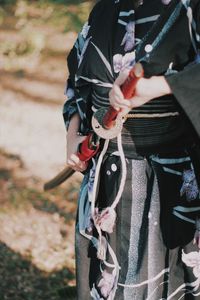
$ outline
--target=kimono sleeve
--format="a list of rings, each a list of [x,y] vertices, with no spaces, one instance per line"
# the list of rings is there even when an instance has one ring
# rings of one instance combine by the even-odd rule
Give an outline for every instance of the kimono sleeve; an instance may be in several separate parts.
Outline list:
[[[194,33],[196,36],[197,53],[196,57],[196,61],[182,71],[172,75],[166,76],[166,79],[170,87],[178,102],[190,120],[198,135],[200,138],[200,56],[199,51],[200,41],[199,37],[200,31],[200,5],[198,0],[197,4],[193,13],[194,17],[195,27]]]
[[[171,89],[177,100],[192,123],[195,129],[199,136],[200,136],[200,63],[198,63],[183,71],[173,75],[165,77]]]
[[[81,64],[83,57],[85,53],[85,50],[90,40],[90,34],[92,26],[95,21],[96,15],[98,11],[101,4],[100,0],[94,7],[91,12],[89,16],[88,20],[84,25],[81,31],[78,35],[77,39],[74,45],[67,58],[67,63],[69,72],[69,76],[67,82],[65,93],[67,99],[63,107],[63,116],[66,128],[67,130],[71,119],[74,114],[78,113],[80,117],[80,125],[79,132],[83,135],[87,135],[91,130],[91,126],[90,122],[91,116],[91,104],[89,100],[90,98],[91,86],[89,83],[84,85],[84,86],[81,90],[77,87],[76,82],[76,75],[80,64]]]
[[[63,107],[63,116],[66,128],[67,130],[71,119],[74,114],[78,113],[83,121],[84,123],[84,112],[81,108],[83,105],[80,103],[83,101],[76,86],[75,81],[76,74],[81,57],[81,54],[83,50],[85,42],[86,42],[86,37],[90,26],[89,26],[88,22],[86,22],[82,29],[82,30],[78,35],[77,39],[73,47],[68,56],[67,61],[68,68],[69,72],[69,76],[67,80],[65,91],[66,100]]]

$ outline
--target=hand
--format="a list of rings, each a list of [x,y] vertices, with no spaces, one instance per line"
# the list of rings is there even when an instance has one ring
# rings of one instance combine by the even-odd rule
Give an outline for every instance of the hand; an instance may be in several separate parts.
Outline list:
[[[77,155],[78,147],[80,143],[82,143],[86,136],[81,136],[77,135],[77,132],[79,128],[80,118],[78,114],[75,114],[72,118],[70,122],[67,134],[67,165],[76,171],[80,171],[80,172],[84,171],[87,167],[86,163],[81,161]]]
[[[70,135],[70,137],[71,138],[67,137],[67,165],[76,171],[82,172],[83,171],[87,168],[87,166],[85,162],[81,161],[77,155],[78,148],[79,144],[83,142],[85,140],[86,136],[82,136],[74,135],[75,136]]]
[[[125,99],[121,91],[120,87],[126,79],[128,75],[129,71],[127,70],[120,74],[116,80],[109,94],[110,103],[115,109],[120,110],[120,114],[123,116],[127,114],[132,108],[138,107],[146,103],[155,98],[163,96],[171,93],[170,88],[164,76],[153,76],[148,79],[144,78],[140,78],[137,83],[134,96],[130,99]]]

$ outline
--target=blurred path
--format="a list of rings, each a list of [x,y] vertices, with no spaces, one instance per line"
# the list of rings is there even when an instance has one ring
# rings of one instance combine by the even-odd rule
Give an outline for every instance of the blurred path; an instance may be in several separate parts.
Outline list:
[[[48,105],[41,103],[32,102],[25,99],[23,95],[16,95],[14,92],[6,90],[1,91],[0,106],[1,104],[0,115],[1,124],[0,129],[0,147],[9,152],[15,154],[19,154],[30,174],[47,180],[65,165],[65,130],[62,118],[62,105]]]
[[[35,51],[22,55],[9,55],[0,53],[0,148],[9,153],[20,156],[27,170],[28,176],[39,177],[44,181],[49,179],[53,176],[65,166],[66,152],[66,144],[64,123],[62,117],[62,107],[65,100],[64,94],[64,90],[67,74],[66,57],[76,38],[76,32],[59,33],[58,29],[43,24],[38,27],[34,25],[34,35],[40,42],[41,34],[46,42],[44,50],[40,52],[35,45]],[[28,41],[29,36],[15,30],[15,17],[10,22],[9,18],[5,18],[5,25],[8,21],[10,28],[0,28],[0,41],[4,41],[6,35],[9,42],[15,45],[16,49]]]
[[[12,7],[3,7],[0,11],[0,148],[9,153],[20,156],[27,170],[28,176],[39,177],[44,181],[49,179],[53,176],[65,166],[66,153],[66,144],[64,123],[62,117],[62,108],[65,98],[63,93],[67,74],[66,56],[73,44],[77,34],[73,30],[75,23],[80,27],[81,20],[88,14],[89,3],[77,4],[69,1],[69,5],[60,5],[56,6],[52,3],[45,2],[42,6],[36,2],[31,3],[24,1],[17,1],[16,5]],[[79,17],[82,13],[82,19]]]
[[[65,100],[63,92],[67,75],[66,57],[70,50],[82,25],[85,21],[92,5],[92,1],[67,0],[65,4],[60,4],[60,1],[38,1],[16,0],[16,4],[0,6],[0,205],[0,299],[15,300],[54,300],[75,299],[76,290],[74,274],[75,270],[74,257],[74,222],[81,175],[77,173],[60,187],[45,193],[41,188],[44,182],[52,177],[65,166],[65,130],[62,115],[62,107]]]

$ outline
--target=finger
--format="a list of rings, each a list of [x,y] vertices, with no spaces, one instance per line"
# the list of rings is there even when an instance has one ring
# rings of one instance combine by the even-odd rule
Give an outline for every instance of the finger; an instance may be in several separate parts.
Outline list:
[[[86,164],[85,162],[80,160],[78,156],[74,154],[73,153],[70,157],[70,159],[74,164],[76,167],[77,168],[81,169],[81,170],[86,168]]]
[[[121,109],[125,109],[129,110],[133,107],[131,107],[131,104],[127,99],[126,103],[124,100],[123,102],[119,101],[115,101],[115,103],[111,103],[112,107],[118,111],[123,110]]]
[[[67,165],[71,167],[76,167],[76,163],[70,159],[67,159]]]
[[[116,86],[110,93],[109,96],[110,103],[115,109],[119,109],[121,107],[121,103],[123,106],[124,99],[123,94],[121,92],[120,88]]]
[[[120,111],[122,109],[129,108],[130,110],[130,106],[126,103],[123,103],[119,101],[115,101],[115,103],[111,103],[111,105],[115,110]]]
[[[74,154],[71,154],[70,158],[75,164],[79,164],[80,160],[78,156]]]
[[[80,162],[77,162],[77,160],[74,160],[72,154],[68,160],[67,159],[67,164],[71,167],[79,167]]]
[[[119,114],[119,116],[123,118],[125,116],[129,113],[130,109],[131,108],[125,108],[121,110]]]
[[[77,168],[75,164],[69,160],[67,160],[67,166],[75,171],[77,171]]]
[[[79,172],[82,172],[86,170],[87,169],[87,165],[85,164],[83,168],[83,166],[79,168],[78,169]]]
[[[124,99],[122,103],[123,107],[131,109],[129,108],[132,108],[132,102],[128,101],[130,100]]]
[[[115,85],[116,83],[119,87],[120,86],[124,83],[128,76],[130,71],[128,70],[130,69],[126,69],[122,71],[119,73],[119,75],[115,81]]]
[[[80,171],[82,171],[86,169],[87,167],[87,166],[86,162],[84,162],[80,161],[79,166]]]
[[[136,108],[143,105],[147,102],[150,101],[144,98],[135,96],[134,98],[133,96],[133,98],[129,100],[131,104],[131,106],[132,108]]]
[[[131,103],[129,100],[125,100],[125,99],[122,101],[116,101],[115,105],[116,105],[121,108],[126,108],[131,109],[132,108]]]
[[[118,85],[114,84],[112,89],[111,90],[109,94],[109,98],[112,100],[117,99],[115,98],[119,98],[123,99],[124,97],[122,92],[121,91],[120,87]]]
[[[82,162],[81,164],[75,164],[73,161],[69,160],[68,159],[67,163],[69,167],[76,171],[81,172],[85,171],[87,167],[86,163]]]
[[[87,166],[84,162],[84,165],[79,166],[81,165],[76,165],[76,167],[73,167],[73,169],[79,172],[82,172],[86,170],[87,168]]]

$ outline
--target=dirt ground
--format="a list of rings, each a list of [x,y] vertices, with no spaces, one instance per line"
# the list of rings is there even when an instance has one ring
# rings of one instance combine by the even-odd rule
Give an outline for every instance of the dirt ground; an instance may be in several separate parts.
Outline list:
[[[76,175],[61,187],[57,188],[50,192],[43,192],[41,188],[41,180],[33,176],[27,176],[27,171],[22,160],[16,155],[6,153],[1,150],[0,155],[0,247],[0,299],[19,300],[25,299],[30,300],[36,299],[43,300],[75,299],[75,282],[74,275],[75,271],[74,256],[74,221],[76,213],[76,203],[80,181]]]
[[[68,5],[53,5],[52,2],[19,0],[14,7],[0,6],[0,229],[0,300],[51,300],[76,299],[74,248],[74,226],[78,193],[82,176],[76,173],[70,180],[54,190],[47,192],[43,192],[43,184],[65,166],[65,129],[62,117],[62,106],[65,100],[63,92],[67,75],[66,57],[75,40],[78,29],[88,13],[91,3],[86,1],[82,3],[70,1]],[[77,30],[68,30],[73,27]]]

